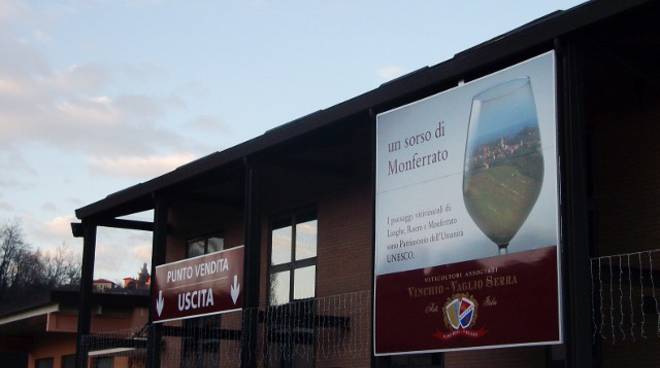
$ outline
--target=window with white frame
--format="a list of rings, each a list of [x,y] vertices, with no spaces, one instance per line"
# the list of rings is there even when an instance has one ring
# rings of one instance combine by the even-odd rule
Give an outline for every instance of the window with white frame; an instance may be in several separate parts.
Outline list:
[[[270,257],[270,287],[269,299],[270,305],[282,305],[294,300],[300,300],[314,298],[316,290],[316,266],[318,223],[315,211],[307,210],[284,216],[280,216],[273,219],[271,228]]]

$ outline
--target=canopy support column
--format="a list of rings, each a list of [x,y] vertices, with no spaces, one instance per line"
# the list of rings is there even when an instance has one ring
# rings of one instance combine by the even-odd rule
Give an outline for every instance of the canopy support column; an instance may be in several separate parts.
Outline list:
[[[154,290],[155,284],[155,270],[157,266],[165,263],[166,259],[167,234],[168,224],[168,215],[169,207],[167,202],[163,197],[155,196],[154,211],[154,230],[152,238],[151,275],[150,292],[152,299],[152,304],[155,299],[153,296],[159,291]],[[148,368],[160,368],[160,359],[162,332],[162,325],[153,323],[154,306],[150,303],[149,314],[149,322],[147,350]]]
[[[97,225],[87,220],[82,221],[83,248],[82,265],[79,296],[80,300],[78,312],[78,317],[76,343],[76,368],[86,368],[87,364],[87,349],[84,338],[90,333],[91,317],[93,277],[94,271]]]
[[[555,46],[557,57],[557,78],[560,155],[561,179],[562,246],[563,252],[564,318],[564,336],[566,351],[565,367],[592,367],[592,358],[591,294],[584,291],[591,289],[591,279],[588,271],[590,259],[590,246],[588,174],[588,146],[585,132],[583,79],[583,56],[580,45],[575,39],[567,40],[555,39]]]
[[[244,270],[244,305],[242,322],[241,355],[241,367],[257,367],[257,337],[260,277],[260,255],[261,251],[259,207],[258,202],[258,187],[257,172],[252,163],[246,157],[244,161],[245,169],[244,216],[244,233],[245,247]]]

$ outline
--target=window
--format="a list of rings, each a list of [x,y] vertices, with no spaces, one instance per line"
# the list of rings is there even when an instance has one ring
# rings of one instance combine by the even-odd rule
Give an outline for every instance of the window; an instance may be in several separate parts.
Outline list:
[[[53,358],[43,358],[35,360],[35,368],[53,368]]]
[[[314,300],[316,293],[316,282],[318,223],[315,211],[309,210],[274,218],[271,222],[270,263],[269,307],[267,313],[266,330],[268,349],[272,348],[275,353],[269,356],[267,366],[271,368],[286,368],[313,367],[315,359],[314,330],[315,311]]]
[[[93,359],[92,366],[94,368],[113,368],[114,364],[114,362],[113,357],[98,357]]]
[[[74,354],[70,355],[66,355],[62,356],[61,361],[61,367],[64,368],[75,368],[75,361],[76,355]]]
[[[315,212],[307,211],[296,214],[277,218],[272,222],[271,239],[270,272],[270,292],[269,300],[271,305],[282,305],[294,300],[313,298],[315,294],[316,270],[317,241],[318,223]]]
[[[219,251],[224,249],[224,238],[216,234],[209,236],[196,238],[188,240],[186,248],[186,254],[187,258],[195,257],[198,256],[214,252]]]

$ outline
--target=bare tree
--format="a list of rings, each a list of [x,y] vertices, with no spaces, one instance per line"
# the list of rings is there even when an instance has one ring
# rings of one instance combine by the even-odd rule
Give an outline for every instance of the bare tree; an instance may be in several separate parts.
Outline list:
[[[29,250],[28,245],[24,242],[22,232],[20,226],[17,222],[14,222],[0,225],[0,298],[2,298],[19,271],[17,261],[23,254]]]
[[[29,291],[52,288],[65,285],[77,284],[80,278],[81,266],[80,256],[67,247],[64,243],[53,251],[45,254],[38,250],[34,251],[24,240],[22,231],[19,222],[0,224],[0,301],[10,296],[22,296],[29,297]]]
[[[43,256],[41,258],[41,262],[44,266],[44,276],[46,284],[50,287],[73,284],[77,284],[80,278],[81,267],[81,263],[80,259],[72,250],[67,247],[65,243],[62,243],[52,254]]]
[[[21,249],[17,254],[13,263],[14,264],[9,291],[28,290],[35,288],[41,288],[45,287],[44,280],[44,271],[41,259],[41,255],[39,251],[32,252],[28,249]]]

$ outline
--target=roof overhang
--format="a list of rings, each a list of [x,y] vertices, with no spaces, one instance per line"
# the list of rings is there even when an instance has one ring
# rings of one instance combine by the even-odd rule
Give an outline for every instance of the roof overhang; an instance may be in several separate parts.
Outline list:
[[[36,317],[45,316],[51,313],[59,311],[60,307],[58,303],[53,303],[39,307],[0,317],[0,326]]]
[[[89,351],[88,354],[89,357],[107,356],[111,356],[125,354],[127,353],[136,351],[136,348],[126,347],[120,347],[118,348],[103,349],[101,350]]]

